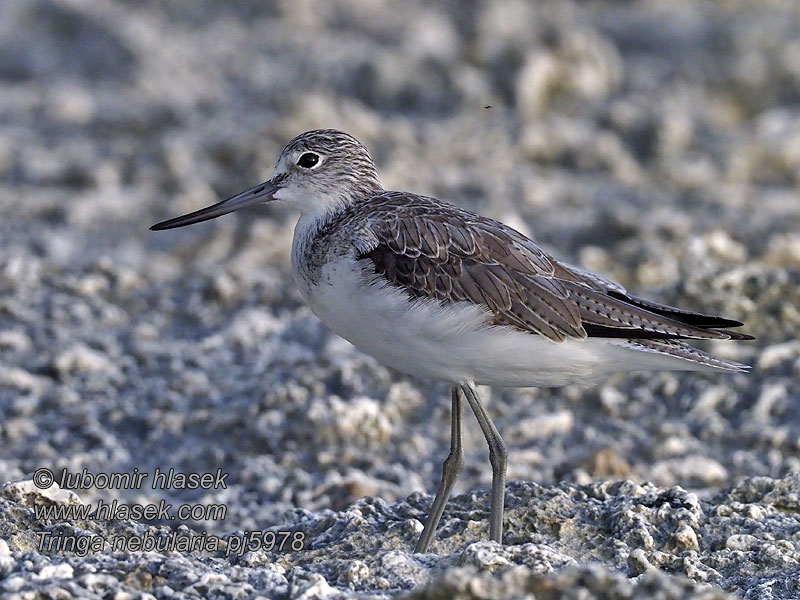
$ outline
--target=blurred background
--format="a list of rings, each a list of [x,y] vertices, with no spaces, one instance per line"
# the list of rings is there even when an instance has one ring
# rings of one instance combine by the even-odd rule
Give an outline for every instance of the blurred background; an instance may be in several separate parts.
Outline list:
[[[510,447],[509,478],[541,482],[628,479],[683,486],[708,496],[747,475],[781,476],[800,467],[800,341],[800,4],[791,1],[599,2],[316,0],[215,2],[192,0],[4,0],[0,10],[0,481],[18,479],[40,467],[112,472],[164,470],[229,473],[228,488],[204,494],[89,489],[79,493],[85,501],[116,496],[130,502],[167,500],[229,503],[225,522],[188,524],[220,533],[278,523],[283,510],[341,508],[367,494],[394,501],[416,491],[433,492],[447,448],[449,404],[446,385],[410,379],[386,369],[333,335],[304,307],[291,279],[289,250],[295,214],[272,206],[169,232],[149,232],[151,223],[200,208],[267,179],[286,141],[308,129],[331,126],[354,134],[371,150],[386,187],[430,194],[505,221],[564,259],[616,279],[637,294],[742,320],[757,342],[706,346],[721,355],[755,365],[751,375],[643,374],[617,376],[596,387],[552,390],[485,390],[489,409]],[[488,487],[491,475],[480,430],[469,420],[467,464],[457,492]]]

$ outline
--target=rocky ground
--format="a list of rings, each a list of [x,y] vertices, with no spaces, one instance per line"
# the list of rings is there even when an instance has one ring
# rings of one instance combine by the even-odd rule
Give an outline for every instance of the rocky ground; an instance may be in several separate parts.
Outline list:
[[[800,130],[800,10],[796,3],[682,2],[661,3],[298,1],[282,2],[7,0],[0,2],[0,479],[13,482],[0,492],[0,594],[11,598],[360,597],[474,598],[543,597],[665,598],[800,597]],[[757,342],[709,344],[714,353],[754,365],[750,375],[644,374],[616,376],[593,388],[481,391],[511,451],[505,547],[485,542],[490,471],[480,430],[467,422],[467,464],[430,555],[411,553],[448,449],[447,386],[408,379],[381,366],[332,334],[304,307],[291,280],[288,254],[295,214],[276,206],[170,232],[148,232],[152,223],[214,202],[268,178],[283,144],[298,133],[319,126],[350,131],[370,148],[387,187],[432,194],[503,220],[534,237],[557,256],[614,278],[638,294],[743,320]],[[116,489],[37,490],[31,480],[40,468],[77,473],[225,472],[225,486],[210,490]],[[226,505],[225,519],[98,520],[36,516],[33,505],[76,507],[112,502]],[[39,548],[39,533],[151,539],[222,539],[223,545],[191,552],[104,550],[79,553]],[[304,549],[233,551],[231,544],[252,531],[299,533]]]

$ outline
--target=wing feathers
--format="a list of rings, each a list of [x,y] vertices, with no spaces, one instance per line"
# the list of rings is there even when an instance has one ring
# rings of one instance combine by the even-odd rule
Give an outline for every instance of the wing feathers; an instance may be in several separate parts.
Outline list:
[[[371,249],[358,251],[358,257],[370,260],[375,272],[414,297],[435,299],[441,302],[467,301],[484,306],[492,315],[491,324],[510,326],[557,341],[592,336],[637,339],[747,339],[751,337],[722,329],[742,325],[736,321],[684,311],[629,295],[622,286],[595,274],[560,263],[548,255],[531,240],[505,225],[429,198],[394,192],[387,192],[369,199],[359,207],[358,218],[363,221],[366,207],[366,226],[376,241]]]
[[[660,315],[666,316],[680,322],[702,328],[714,328],[737,327],[744,325],[741,322],[720,317],[706,315],[699,313],[687,311],[660,304],[625,293],[620,293],[615,290],[609,290],[608,294],[613,297]]]

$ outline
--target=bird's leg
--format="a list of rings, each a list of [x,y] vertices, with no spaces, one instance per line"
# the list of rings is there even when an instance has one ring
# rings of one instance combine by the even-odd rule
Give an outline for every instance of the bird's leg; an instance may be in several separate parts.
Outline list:
[[[459,387],[454,385],[451,389],[452,404],[451,409],[451,436],[450,451],[442,466],[442,476],[431,510],[420,537],[415,548],[415,552],[420,553],[425,552],[431,542],[447,501],[464,464],[464,457],[462,443],[462,405]]]
[[[460,386],[480,425],[489,447],[489,457],[492,468],[492,482],[490,528],[490,539],[497,542],[502,543],[502,527],[507,461],[507,449],[506,445],[486,411],[478,396],[473,383],[467,383]]]

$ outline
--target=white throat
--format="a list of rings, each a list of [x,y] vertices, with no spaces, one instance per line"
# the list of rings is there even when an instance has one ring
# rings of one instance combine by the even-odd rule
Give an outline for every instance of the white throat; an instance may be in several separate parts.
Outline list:
[[[302,215],[316,219],[324,219],[331,213],[344,206],[345,201],[339,194],[322,192],[303,186],[289,184],[277,191],[274,196],[276,200],[281,201],[299,210]]]

